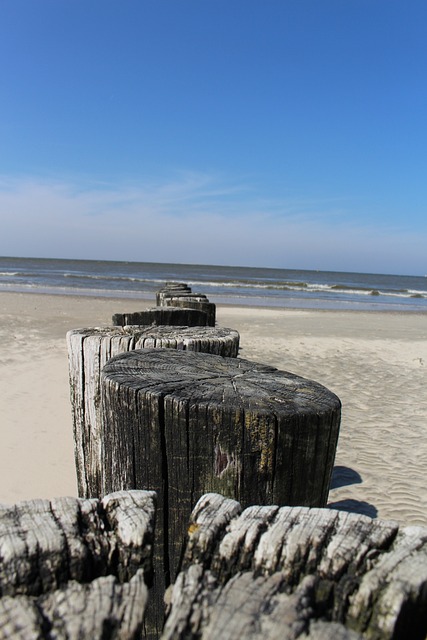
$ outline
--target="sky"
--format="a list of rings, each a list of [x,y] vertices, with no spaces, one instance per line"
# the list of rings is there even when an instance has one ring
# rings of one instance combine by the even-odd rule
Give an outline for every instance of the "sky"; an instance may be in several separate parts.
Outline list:
[[[205,0],[0,0],[0,255],[212,264],[427,275],[427,4],[421,0]]]

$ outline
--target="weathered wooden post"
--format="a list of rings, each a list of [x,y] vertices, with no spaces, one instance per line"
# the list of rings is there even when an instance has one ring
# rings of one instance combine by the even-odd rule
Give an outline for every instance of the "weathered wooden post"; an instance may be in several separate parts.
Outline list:
[[[134,312],[122,314],[114,314],[112,318],[113,326],[142,325],[148,326],[153,325],[158,326],[162,325],[171,326],[209,326],[207,313],[201,308],[197,307],[192,308],[191,306],[183,308],[167,307],[161,306],[138,312]]]
[[[71,398],[73,421],[76,470],[79,497],[99,497],[105,494],[102,478],[102,461],[100,386],[100,376],[102,368],[111,357],[123,352],[144,348],[166,348],[207,352],[236,358],[239,347],[239,335],[237,331],[225,328],[197,327],[145,326],[130,326],[126,327],[109,327],[69,330],[67,337]]]
[[[103,443],[102,463],[105,491],[143,487],[157,491],[159,497],[156,536],[154,613],[149,607],[150,619],[160,630],[162,619],[162,595],[177,573],[189,515],[196,500],[205,492],[215,491],[239,500],[244,506],[252,504],[326,505],[338,436],[341,404],[338,398],[320,384],[263,365],[234,358],[224,358],[208,354],[159,349],[129,352],[109,361],[102,371]]]
[[[155,493],[142,491],[116,493],[105,497],[102,501],[59,498],[52,500],[34,500],[11,506],[0,505],[0,638],[24,640],[31,638],[89,638],[95,640],[139,638],[143,627],[143,620],[152,573],[152,556],[155,515]]]
[[[216,320],[216,305],[206,300],[193,297],[174,296],[170,297],[166,296],[163,303],[169,309],[175,307],[185,309],[192,309],[201,311],[207,315],[207,326],[215,326]]]
[[[371,519],[366,516],[326,509],[270,506],[252,506],[243,511],[239,503],[211,493],[200,498],[191,516],[183,565],[171,592],[170,611],[161,640],[235,640],[239,638],[253,640],[278,638],[324,640],[424,640],[427,636],[427,527],[399,527],[397,523]]]
[[[208,326],[215,326],[216,318],[216,305],[210,302],[205,294],[199,293],[193,293],[189,287],[183,283],[166,283],[165,287],[160,290],[156,293],[157,306],[162,306],[197,309],[206,313]]]
[[[161,307],[163,294],[172,292],[178,295],[181,293],[191,293],[191,288],[186,283],[170,282],[166,282],[164,287],[156,292],[156,304]]]

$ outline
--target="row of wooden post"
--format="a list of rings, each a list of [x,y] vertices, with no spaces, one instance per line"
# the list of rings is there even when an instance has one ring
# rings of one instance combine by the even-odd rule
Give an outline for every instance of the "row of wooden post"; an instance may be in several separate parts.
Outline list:
[[[0,541],[0,557],[10,559],[0,564],[0,640],[3,628],[39,629],[40,636],[23,633],[20,637],[45,637],[136,638],[313,638],[424,638],[427,631],[426,590],[427,530],[399,530],[396,525],[372,521],[366,517],[326,510],[326,506],[339,430],[341,404],[337,397],[318,383],[238,357],[240,335],[234,330],[215,326],[215,305],[183,283],[168,283],[157,295],[155,309],[113,315],[113,326],[72,330],[67,334],[79,498],[26,504],[17,510],[0,512],[0,524],[8,533]],[[34,588],[28,583],[38,571],[40,576]],[[87,615],[75,615],[82,602]],[[410,623],[411,635],[404,633]]]
[[[124,489],[154,490],[158,497],[157,520],[154,553],[154,578],[146,619],[149,636],[159,637],[164,621],[163,595],[178,573],[187,523],[195,503],[205,493],[216,491],[243,504],[279,504],[313,506],[326,506],[339,429],[340,400],[320,384],[269,367],[238,358],[239,334],[235,330],[209,326],[206,305],[213,305],[200,294],[195,295],[183,284],[166,287],[157,293],[158,307],[146,311],[113,316],[114,327],[69,331],[68,342],[79,496],[100,498],[107,493]],[[186,326],[166,326],[165,311],[173,311],[188,322]],[[206,315],[202,325],[189,326],[200,311]],[[183,300],[193,302],[191,308],[169,306]]]

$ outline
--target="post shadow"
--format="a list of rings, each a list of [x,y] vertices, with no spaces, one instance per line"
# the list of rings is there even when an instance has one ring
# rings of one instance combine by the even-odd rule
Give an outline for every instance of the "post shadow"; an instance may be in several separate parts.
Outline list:
[[[353,499],[345,499],[328,503],[328,508],[366,515],[372,518],[378,517],[378,510],[374,505],[367,502]],[[345,466],[340,466],[338,465],[333,468],[330,486],[330,490],[354,484],[359,484],[363,482],[361,475],[355,470]]]
[[[331,479],[330,490],[349,485],[362,483],[362,478],[358,472],[348,467],[344,466],[334,466]]]
[[[378,517],[378,511],[376,507],[372,504],[365,501],[361,501],[352,499],[347,499],[335,502],[327,504],[328,508],[352,513],[356,513],[374,518]]]

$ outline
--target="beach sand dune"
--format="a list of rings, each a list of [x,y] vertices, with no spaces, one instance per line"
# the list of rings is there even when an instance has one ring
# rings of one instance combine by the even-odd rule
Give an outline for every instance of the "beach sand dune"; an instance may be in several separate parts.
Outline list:
[[[217,323],[240,331],[241,337],[241,357],[271,365],[320,382],[339,396],[343,404],[341,431],[329,501],[331,507],[355,511],[408,524],[427,524],[427,495],[425,475],[427,460],[427,318],[424,314],[377,312],[306,311],[218,306]],[[9,293],[0,293],[0,502],[11,503],[24,499],[76,494],[65,335],[68,329],[108,325],[113,313],[135,311],[154,305],[145,301],[117,299]]]

